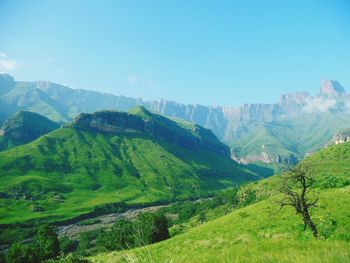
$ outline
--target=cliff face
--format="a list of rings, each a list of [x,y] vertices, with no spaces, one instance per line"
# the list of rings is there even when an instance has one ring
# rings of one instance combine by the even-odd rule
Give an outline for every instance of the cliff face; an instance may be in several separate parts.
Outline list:
[[[230,152],[228,147],[220,142],[211,131],[203,128],[197,125],[193,125],[189,128],[185,128],[174,121],[150,112],[143,107],[139,107],[129,112],[105,111],[96,112],[91,114],[87,113],[82,113],[73,119],[73,125],[78,128],[95,130],[110,133],[136,133],[140,132],[172,144],[189,149],[194,151],[200,149],[209,150],[227,157],[230,157]]]
[[[346,94],[344,87],[342,87],[338,81],[330,80],[324,80],[320,88],[320,93],[318,94],[325,96],[340,96]]]
[[[0,75],[0,122],[21,109],[42,113],[56,121],[68,121],[81,112],[93,112],[101,110],[116,110],[127,111],[136,106],[143,106],[148,109],[172,118],[176,118],[191,122],[212,130],[217,137],[232,148],[242,147],[242,151],[238,154],[240,158],[255,159],[260,158],[273,161],[292,158],[292,155],[302,158],[305,153],[317,150],[316,146],[321,147],[330,140],[334,133],[346,127],[350,117],[349,113],[350,107],[350,97],[346,93],[344,88],[336,81],[325,81],[321,84],[320,93],[314,97],[305,92],[298,92],[282,95],[279,101],[273,104],[244,104],[238,107],[228,107],[195,105],[183,104],[167,100],[143,101],[143,100],[79,89],[74,89],[61,85],[45,81],[33,82],[18,82],[8,75]],[[261,138],[261,134],[257,133],[252,137],[247,138],[257,127],[267,124],[272,127],[280,122],[284,125],[283,131],[270,130],[264,134],[265,138]],[[242,139],[249,149],[258,148],[263,144],[271,146],[266,150],[252,153],[247,151],[247,147],[241,144]],[[321,128],[324,138],[313,129],[318,123],[326,123],[328,130]],[[261,143],[251,147],[255,142],[257,137]],[[292,143],[284,143],[284,139],[289,139]],[[268,158],[262,156],[263,152],[267,152]],[[301,144],[307,145],[305,150]],[[304,119],[304,123],[297,120]]]
[[[331,141],[331,143],[335,144],[339,144],[344,143],[350,141],[350,130],[346,130],[346,131],[341,132],[334,135]]]

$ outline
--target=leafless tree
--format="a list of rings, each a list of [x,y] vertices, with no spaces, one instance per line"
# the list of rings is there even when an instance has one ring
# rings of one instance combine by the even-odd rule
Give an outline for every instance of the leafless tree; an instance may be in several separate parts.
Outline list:
[[[300,164],[294,167],[283,173],[281,177],[282,181],[282,185],[280,186],[279,191],[284,194],[285,197],[279,201],[280,208],[277,212],[281,211],[285,206],[291,206],[295,208],[296,213],[302,216],[304,224],[304,232],[308,226],[311,230],[315,238],[318,238],[318,232],[316,224],[313,221],[310,215],[310,208],[317,207],[318,197],[313,197],[312,188],[314,181],[313,176],[307,173],[307,166]]]

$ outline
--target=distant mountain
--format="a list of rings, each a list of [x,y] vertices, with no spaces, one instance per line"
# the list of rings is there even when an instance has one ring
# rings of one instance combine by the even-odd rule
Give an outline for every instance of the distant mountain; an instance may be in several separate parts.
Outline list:
[[[0,130],[0,151],[19,145],[27,143],[34,140],[47,133],[58,128],[59,124],[55,123],[47,118],[36,113],[25,111],[20,111],[13,116],[8,119],[3,125]]]
[[[330,96],[338,96],[345,95],[346,93],[344,87],[342,87],[338,81],[328,80],[324,80],[320,89],[320,93],[321,95]]]
[[[166,202],[202,196],[211,192],[258,178],[254,173],[231,159],[229,148],[218,140],[211,131],[190,123],[171,120],[162,116],[150,112],[143,107],[136,107],[129,112],[101,111],[89,114],[79,114],[73,122],[51,132],[30,143],[0,152],[0,208],[1,212],[0,223],[9,223],[38,218],[51,219],[60,215],[60,220],[91,211],[98,205],[120,202],[135,204],[157,202]]]
[[[331,144],[340,144],[350,141],[350,129],[348,129],[341,131],[334,135],[331,141]]]
[[[237,107],[229,107],[194,105],[188,105],[166,100],[148,101],[78,89],[74,89],[61,85],[49,82],[26,82],[14,81],[10,75],[0,75],[0,121],[4,120],[19,110],[28,110],[36,112],[56,121],[71,121],[74,116],[81,112],[89,113],[99,110],[121,110],[126,111],[136,106],[141,105],[152,111],[157,112],[169,117],[188,121],[212,130],[217,137],[231,148],[232,158],[243,163],[259,162],[270,163],[295,162],[310,153],[321,148],[329,142],[334,134],[348,127],[350,119],[350,97],[339,82],[330,80],[322,81],[319,94],[312,96],[305,92],[299,92],[282,95],[278,103],[270,104],[247,104]]]

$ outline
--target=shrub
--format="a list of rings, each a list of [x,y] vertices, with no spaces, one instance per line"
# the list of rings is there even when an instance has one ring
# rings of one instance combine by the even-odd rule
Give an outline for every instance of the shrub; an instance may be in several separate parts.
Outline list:
[[[133,223],[129,220],[123,219],[119,219],[112,228],[111,231],[105,232],[103,232],[99,234],[96,242],[98,246],[102,247],[108,251],[126,249],[134,246],[133,225]]]
[[[164,240],[170,237],[168,229],[167,220],[164,214],[156,213],[143,213],[138,215],[137,219],[134,224],[134,232],[136,237],[135,244],[139,246],[150,244]]]
[[[24,244],[16,243],[14,243],[10,248],[7,253],[6,256],[6,262],[9,263],[35,263],[40,262],[39,256],[33,246]]]
[[[64,237],[60,239],[60,247],[61,251],[65,253],[69,253],[75,251],[77,249],[79,242],[76,240],[72,240],[67,237]]]
[[[39,228],[37,234],[35,238],[35,244],[39,253],[40,259],[45,260],[56,258],[59,254],[60,250],[59,241],[57,235],[54,231],[52,227],[48,225],[44,225],[40,227]]]

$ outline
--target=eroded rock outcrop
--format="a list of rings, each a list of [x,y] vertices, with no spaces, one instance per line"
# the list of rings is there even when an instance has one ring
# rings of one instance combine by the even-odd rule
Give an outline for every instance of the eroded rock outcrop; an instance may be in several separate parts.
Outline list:
[[[338,133],[335,135],[333,137],[331,142],[333,143],[331,144],[339,144],[344,143],[350,141],[350,130],[346,130],[348,131],[345,131]]]
[[[101,111],[93,113],[82,113],[75,117],[73,121],[73,126],[84,129],[88,129],[110,133],[142,133],[188,149],[193,150],[203,149],[212,151],[223,155],[229,157],[230,153],[229,148],[218,140],[213,133],[209,130],[197,125],[185,128],[176,122],[157,114],[151,113],[143,107],[137,107],[129,112],[109,111]]]

